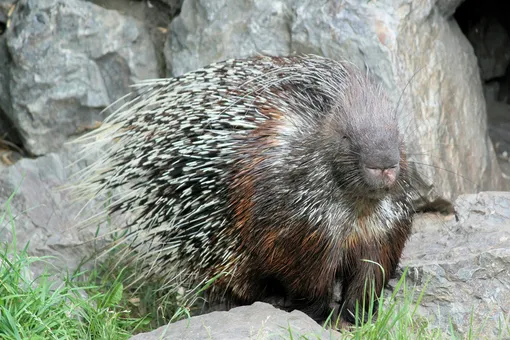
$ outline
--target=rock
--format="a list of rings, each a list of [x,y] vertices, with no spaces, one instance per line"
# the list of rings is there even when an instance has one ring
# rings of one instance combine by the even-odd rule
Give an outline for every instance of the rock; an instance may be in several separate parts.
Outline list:
[[[168,71],[169,75],[177,76],[219,60],[237,57],[247,57],[256,53],[275,54],[286,54],[290,51],[291,33],[288,26],[288,16],[290,8],[286,1],[242,1],[214,0],[198,1],[193,0],[184,2],[179,16],[172,21],[169,28],[169,36],[165,49]]]
[[[385,1],[344,1],[340,4],[332,0],[320,3],[309,0],[290,1],[286,0],[244,1],[228,6],[225,0],[189,0],[184,3],[180,14],[171,24],[165,51],[170,75],[178,75],[222,59],[260,54],[283,55],[293,53],[313,53],[336,59],[346,59],[371,71],[375,78],[381,81],[399,106],[401,122],[406,136],[411,169],[419,180],[424,205],[437,203],[444,207],[459,194],[476,192],[482,190],[504,190],[510,188],[510,182],[503,178],[493,147],[487,133],[486,110],[477,62],[472,48],[454,20],[445,18],[441,13],[449,15],[458,1],[440,1],[441,11],[434,7],[434,2],[416,2],[411,0]]]
[[[79,157],[75,149],[70,148],[58,154],[54,153],[35,159],[23,159],[12,166],[0,170],[0,217],[4,211],[4,204],[14,191],[14,196],[10,204],[16,232],[18,250],[28,245],[27,249],[30,255],[37,256],[55,256],[47,261],[58,272],[72,271],[77,268],[82,260],[89,256],[103,245],[102,241],[94,241],[97,230],[100,236],[107,225],[106,221],[83,228],[78,226],[79,220],[75,218],[84,204],[75,204],[70,198],[70,193],[61,187],[68,184],[68,173],[74,173],[89,164],[94,157],[80,161],[72,165]],[[12,238],[12,225],[7,217],[0,226],[2,236],[2,242],[10,242]],[[90,208],[90,204],[79,217],[84,219],[99,211],[98,207]],[[35,273],[42,273],[42,263],[38,263],[33,269]]]
[[[172,339],[192,340],[205,339],[227,339],[231,340],[252,339],[285,339],[289,338],[298,339],[305,338],[332,339],[341,339],[340,333],[330,330],[325,330],[305,314],[296,310],[290,313],[278,309],[266,303],[257,302],[252,305],[234,308],[227,312],[215,312],[186,319],[159,328],[151,332],[136,335],[130,338],[131,340]]]
[[[424,69],[417,72],[409,89],[414,116],[407,127],[409,152],[421,178],[428,184],[432,192],[424,191],[432,202],[436,193],[437,202],[443,199],[451,200],[461,193],[473,193],[482,190],[507,190],[510,182],[505,180],[500,170],[492,144],[487,132],[487,122],[486,105],[482,89],[477,61],[471,46],[454,20],[447,21],[436,15],[432,15],[424,21],[433,20],[428,24],[422,25],[414,24],[407,27],[401,37],[397,54],[401,56],[400,78],[412,79],[414,70]],[[422,48],[411,51],[405,45],[414,46],[419,43]],[[423,34],[416,38],[418,26]],[[409,22],[419,22],[417,18],[409,18]],[[470,124],[459,124],[464,121],[470,121]],[[410,14],[412,17],[418,13]]]
[[[168,27],[172,19],[179,13],[182,0],[147,0],[143,1],[123,0],[87,0],[93,3],[104,8],[118,11],[121,15],[131,17],[141,22],[144,22],[149,33],[153,44],[155,48],[158,66],[159,77],[163,77],[166,69],[163,47],[167,36]]]
[[[450,319],[455,330],[462,335],[467,335],[471,314],[473,312],[473,326],[477,328],[486,323],[482,334],[486,334],[490,338],[496,338],[500,320],[508,315],[508,308],[510,304],[510,192],[484,192],[477,194],[460,196],[455,203],[456,216],[441,217],[428,214],[418,217],[414,223],[414,233],[405,248],[401,265],[409,267],[407,284],[410,288],[416,285],[419,291],[426,290],[418,312],[429,319],[433,326],[439,327],[446,331],[450,330]]]
[[[2,99],[1,106],[17,128],[26,149],[32,154],[41,155],[58,149],[66,138],[105,117],[99,114],[103,108],[129,91],[128,86],[137,80],[158,77],[157,64],[154,49],[143,26],[135,20],[84,1],[72,0],[22,0],[17,3],[10,28],[6,34],[8,50],[12,60],[9,65],[9,83],[10,103]]]
[[[167,20],[174,17],[179,12],[184,0],[150,0],[144,1],[122,0],[85,0],[105,8],[117,10],[123,14],[129,15],[138,19],[145,21],[150,24],[157,24],[157,21],[161,20],[162,16],[154,11],[163,9],[165,15],[169,15],[172,17],[165,19]],[[171,11],[167,12],[161,5],[162,5]],[[155,16],[150,17],[151,14]],[[155,18],[156,22],[153,22]]]

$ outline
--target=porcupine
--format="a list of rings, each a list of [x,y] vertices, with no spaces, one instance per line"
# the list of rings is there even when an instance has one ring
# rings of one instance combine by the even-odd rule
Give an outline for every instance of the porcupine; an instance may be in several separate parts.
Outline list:
[[[148,81],[138,84],[135,97],[107,118],[101,128],[86,136],[83,140],[115,141],[88,173],[82,188],[93,194],[123,187],[121,194],[113,197],[109,212],[130,212],[135,214],[132,230],[132,246],[139,251],[138,256],[145,259],[147,277],[156,274],[171,281],[177,276],[189,287],[200,281],[216,277],[210,290],[212,296],[226,294],[236,304],[246,304],[265,299],[278,292],[287,297],[288,309],[299,308],[318,320],[329,314],[335,285],[341,286],[341,316],[353,324],[356,302],[369,301],[370,291],[365,289],[366,282],[374,284],[376,297],[397,267],[405,243],[410,233],[412,211],[410,182],[403,139],[398,127],[397,111],[383,91],[368,75],[350,64],[310,55],[284,57],[263,56],[219,62],[175,78]]]

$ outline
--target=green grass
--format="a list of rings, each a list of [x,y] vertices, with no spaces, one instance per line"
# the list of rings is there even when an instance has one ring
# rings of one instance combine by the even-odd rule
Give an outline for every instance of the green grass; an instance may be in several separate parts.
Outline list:
[[[154,329],[171,321],[190,317],[193,313],[193,307],[175,295],[170,295],[158,288],[164,285],[160,282],[151,282],[137,287],[132,280],[137,269],[124,265],[120,266],[114,253],[92,269],[56,275],[51,264],[51,258],[30,256],[27,252],[28,244],[21,250],[17,250],[15,227],[10,208],[11,197],[0,211],[0,226],[6,225],[12,230],[13,240],[8,244],[0,245],[0,339],[127,339],[133,334]],[[341,331],[346,339],[460,339],[451,328],[450,335],[438,329],[431,328],[427,320],[417,315],[417,308],[425,290],[419,292],[407,286],[404,273],[393,292],[375,302],[372,296],[369,306],[379,305],[378,319],[360,320],[358,325]],[[321,339],[317,334],[297,334],[289,324],[285,330],[287,339]],[[483,339],[483,327],[471,323],[471,330],[463,339]],[[30,268],[36,263],[47,265],[48,271],[34,278]],[[510,336],[510,324],[501,322],[501,339]],[[214,278],[195,291],[198,297],[212,282]],[[338,326],[338,320],[331,320],[326,324]]]
[[[379,313],[375,320],[371,317],[367,320],[362,319],[358,321],[353,329],[345,333],[347,339],[444,339],[448,338],[447,334],[438,329],[431,328],[426,320],[417,315],[417,306],[421,303],[426,286],[420,293],[415,289],[410,290],[406,283],[406,269],[391,294],[383,294],[377,301],[372,293],[369,303],[369,311],[373,310],[377,303]]]
[[[0,225],[7,225],[12,229],[13,240],[8,244],[3,244],[0,250],[0,339],[127,339],[132,334],[147,324],[147,319],[132,317],[129,310],[124,309],[120,303],[123,296],[123,284],[118,280],[110,281],[107,285],[95,284],[99,272],[91,272],[86,278],[84,273],[64,274],[59,277],[51,272],[50,258],[30,256],[26,250],[28,245],[21,250],[17,250],[15,227],[10,209],[11,196],[0,213]],[[33,278],[30,267],[36,263],[45,264],[49,271]]]
[[[165,284],[155,279],[141,283],[134,280],[138,271],[136,267],[129,263],[125,263],[118,258],[122,256],[122,250],[118,250],[110,253],[106,259],[102,262],[95,263],[94,269],[86,273],[86,282],[93,282],[96,286],[98,291],[102,292],[113,289],[114,285],[118,284],[122,284],[122,294],[116,301],[117,306],[124,310],[128,310],[131,317],[145,321],[131,331],[138,333],[151,330],[175,320],[183,318],[177,314],[179,301],[176,295],[161,288]]]

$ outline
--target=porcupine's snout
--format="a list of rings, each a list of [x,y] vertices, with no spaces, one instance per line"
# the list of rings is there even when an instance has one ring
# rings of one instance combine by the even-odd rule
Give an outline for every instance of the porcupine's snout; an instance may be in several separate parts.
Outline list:
[[[364,170],[365,174],[365,178],[368,184],[375,189],[383,189],[390,188],[395,182],[398,176],[400,171],[400,167],[398,163],[394,165],[389,167],[378,167],[374,168],[365,166]]]
[[[396,182],[400,174],[400,151],[398,146],[398,142],[374,141],[375,142],[368,150],[364,150],[361,164],[363,176],[365,181],[368,186],[370,191],[383,191],[391,188]]]

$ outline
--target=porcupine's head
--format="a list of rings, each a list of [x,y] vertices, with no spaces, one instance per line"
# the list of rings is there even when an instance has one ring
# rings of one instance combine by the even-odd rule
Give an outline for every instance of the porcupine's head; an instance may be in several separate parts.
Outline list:
[[[346,69],[345,85],[329,108],[330,112],[326,116],[322,137],[327,140],[324,154],[332,175],[335,184],[351,197],[360,197],[372,199],[377,199],[393,193],[402,192],[407,174],[405,156],[402,138],[399,129],[395,108],[380,87],[374,84],[365,73],[350,69]]]

